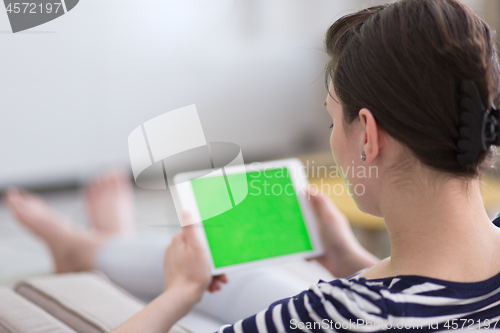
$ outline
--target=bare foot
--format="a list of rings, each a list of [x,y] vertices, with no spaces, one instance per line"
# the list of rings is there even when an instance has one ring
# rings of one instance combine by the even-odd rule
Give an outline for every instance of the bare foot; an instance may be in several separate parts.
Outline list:
[[[5,202],[20,223],[46,242],[53,256],[55,267],[55,271],[59,273],[88,270],[95,268],[94,260],[97,251],[107,237],[98,233],[86,231],[80,231],[73,226],[63,217],[58,214],[41,198],[30,193],[14,189],[7,192],[5,196]]]
[[[87,187],[86,194],[87,207],[91,226],[97,232],[110,235],[117,235],[128,236],[134,234],[135,230],[133,220],[134,210],[132,189],[127,174],[121,171],[112,171],[100,177]]]

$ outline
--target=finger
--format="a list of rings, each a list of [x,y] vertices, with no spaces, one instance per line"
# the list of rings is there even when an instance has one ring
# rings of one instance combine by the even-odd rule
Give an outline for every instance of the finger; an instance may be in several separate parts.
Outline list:
[[[221,274],[223,275],[218,275],[213,278],[216,279],[221,282],[223,283],[227,283],[228,281],[227,275],[225,274]]]
[[[190,226],[183,227],[183,232],[186,245],[197,252],[199,252],[203,250],[203,246],[197,234],[196,227],[192,225],[188,225]]]
[[[328,208],[327,201],[324,195],[322,195],[318,193],[314,194],[311,194],[310,196],[310,200],[318,213],[324,213]]]
[[[185,236],[185,238],[188,242],[192,241],[196,242],[198,239],[196,228],[197,227],[193,225],[190,225],[183,227],[183,232]]]
[[[335,206],[330,197],[328,197],[324,195],[319,194],[319,195],[314,196],[313,203],[314,204],[317,211],[321,217],[326,218],[335,218],[337,214],[341,214],[337,207]]]
[[[217,282],[216,281],[212,281],[207,290],[210,292],[213,292],[221,289],[221,285]]]
[[[211,286],[213,290],[220,290],[221,288],[221,284],[217,281],[212,281]]]
[[[315,186],[310,186],[312,185],[308,186],[307,190],[306,190],[308,198],[315,197],[319,195],[320,195],[318,188]]]
[[[304,259],[308,262],[315,261],[316,261],[320,259],[325,257],[325,255],[320,255],[322,256],[318,256]]]
[[[314,201],[318,201],[322,199],[323,198],[330,198],[321,193],[317,190],[313,188],[310,188],[308,191],[309,194],[311,199]]]
[[[192,216],[189,211],[185,210],[183,210],[180,217],[184,226],[190,225],[194,223]]]
[[[184,242],[184,237],[182,232],[177,232],[172,238],[171,245],[173,246],[177,246],[182,243]]]
[[[184,225],[183,230],[184,237],[187,243],[193,246],[197,246],[201,247],[201,243],[198,237],[196,227],[192,222],[192,220],[191,216],[188,211],[183,211],[182,213],[182,217]]]
[[[222,288],[211,287],[213,286],[209,287],[208,291],[211,293],[213,293],[221,289]]]
[[[174,235],[170,244],[166,249],[165,251],[165,255],[167,258],[167,254],[170,253],[170,256],[173,256],[173,258],[179,257],[178,256],[183,247],[182,233],[180,232]]]
[[[315,208],[319,209],[322,212],[326,211],[330,211],[330,210],[332,206],[336,209],[330,197],[319,192],[313,189],[312,191],[316,191],[314,192],[309,191],[309,196],[310,200]]]
[[[226,282],[223,282],[218,276],[214,276],[216,277],[213,277],[213,281],[219,283],[219,284],[224,283]]]
[[[184,233],[186,234],[188,238],[193,236],[194,234],[195,236],[195,231],[196,231],[193,225],[194,222],[191,215],[188,210],[183,210],[181,213],[181,217],[183,228],[182,228]]]
[[[318,196],[320,195],[317,190],[311,187],[310,186],[307,190],[307,198],[311,203],[311,204],[315,210],[317,210],[318,202]]]

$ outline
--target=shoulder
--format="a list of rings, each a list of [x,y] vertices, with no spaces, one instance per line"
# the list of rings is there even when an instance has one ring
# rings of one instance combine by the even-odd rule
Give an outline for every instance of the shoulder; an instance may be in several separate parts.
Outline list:
[[[283,300],[282,306],[286,308],[285,312],[296,312],[297,314],[304,313],[312,314],[318,318],[326,318],[333,319],[337,321],[350,320],[369,319],[373,320],[376,317],[387,318],[391,311],[391,307],[387,303],[388,297],[391,293],[389,289],[390,281],[369,281],[363,278],[355,278],[353,279],[337,279],[329,282],[321,281],[300,294],[287,300]]]
[[[441,281],[420,276],[401,276],[377,279],[367,279],[361,276],[350,279],[338,279],[328,282],[321,281],[317,284],[312,286],[308,291],[303,293],[302,299],[305,304],[309,303],[311,309],[333,307],[345,318],[354,320],[359,319],[373,321],[387,319],[391,316],[406,316],[418,310],[415,305],[424,306],[432,304],[452,305],[457,297],[462,299],[467,297],[462,292]]]

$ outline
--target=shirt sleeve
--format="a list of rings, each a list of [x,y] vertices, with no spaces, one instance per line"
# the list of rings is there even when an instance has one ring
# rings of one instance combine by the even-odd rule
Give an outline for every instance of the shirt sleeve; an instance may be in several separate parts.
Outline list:
[[[224,326],[219,329],[218,333],[256,333],[311,332],[321,332],[325,329],[331,329],[342,328],[342,324],[347,325],[355,325],[368,320],[374,321],[383,320],[386,314],[383,298],[377,291],[362,284],[344,279],[338,279],[328,283],[321,281],[307,290],[293,297],[284,299],[271,304],[268,308],[252,316],[237,322],[233,325]]]

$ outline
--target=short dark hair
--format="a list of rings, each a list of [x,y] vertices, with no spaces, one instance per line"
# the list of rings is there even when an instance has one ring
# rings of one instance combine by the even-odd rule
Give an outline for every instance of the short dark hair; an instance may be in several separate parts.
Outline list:
[[[343,107],[344,122],[349,125],[358,117],[360,109],[368,107],[381,129],[410,149],[413,154],[423,163],[438,170],[461,176],[476,176],[488,153],[483,151],[475,162],[466,166],[461,166],[457,160],[460,116],[459,89],[462,80],[472,80],[477,84],[484,106],[498,105],[500,99],[499,68],[494,33],[484,21],[465,5],[456,0],[403,0],[382,6],[375,6],[342,17],[329,28],[326,37],[326,50],[331,59],[327,66],[326,75],[332,79],[335,91]]]

